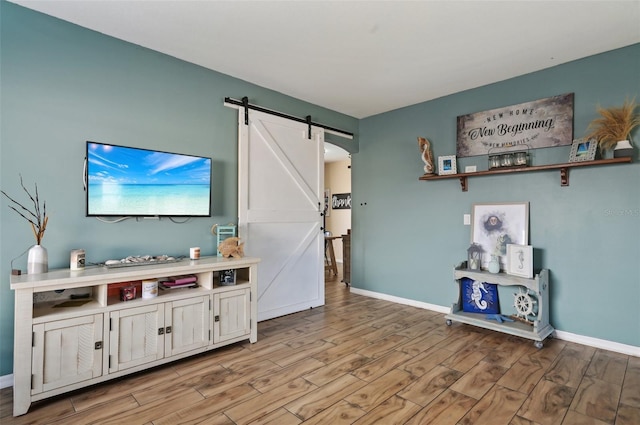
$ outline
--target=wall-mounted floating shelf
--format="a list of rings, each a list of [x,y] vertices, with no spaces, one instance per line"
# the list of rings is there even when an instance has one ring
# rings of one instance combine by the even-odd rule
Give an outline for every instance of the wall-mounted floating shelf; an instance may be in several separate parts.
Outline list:
[[[536,166],[500,168],[491,170],[468,173],[462,173],[446,175],[423,175],[418,180],[436,180],[456,178],[460,180],[461,187],[464,192],[468,191],[468,177],[482,176],[500,174],[507,174],[521,172],[530,172],[550,170],[560,170],[561,186],[569,186],[569,168],[631,163],[632,157],[622,157],[620,158],[614,158],[589,161],[566,163],[543,165]]]

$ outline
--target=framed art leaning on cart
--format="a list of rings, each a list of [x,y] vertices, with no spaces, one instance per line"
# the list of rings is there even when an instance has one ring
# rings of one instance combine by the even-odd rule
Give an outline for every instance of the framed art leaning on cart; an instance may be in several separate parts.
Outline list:
[[[533,277],[533,247],[528,245],[507,244],[507,264],[506,273],[509,274],[530,279]]]
[[[522,203],[482,204],[473,204],[472,214],[471,242],[480,245],[484,252],[482,260],[482,267],[486,269],[492,256],[500,256],[501,270],[507,270],[507,244],[528,245],[529,207],[528,201]]]

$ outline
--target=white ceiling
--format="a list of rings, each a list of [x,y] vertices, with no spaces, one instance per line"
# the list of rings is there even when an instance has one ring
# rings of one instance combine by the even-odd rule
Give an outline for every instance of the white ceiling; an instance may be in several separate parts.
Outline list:
[[[358,118],[362,118],[550,67],[579,58],[640,42],[640,1],[478,1],[321,1],[305,0],[289,1],[79,0],[14,0],[13,2],[129,42]]]

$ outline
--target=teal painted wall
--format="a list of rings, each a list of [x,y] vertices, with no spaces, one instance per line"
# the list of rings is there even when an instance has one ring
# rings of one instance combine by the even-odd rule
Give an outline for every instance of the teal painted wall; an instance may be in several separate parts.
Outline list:
[[[551,323],[558,330],[640,347],[640,164],[637,160],[640,131],[635,131],[635,162],[631,164],[570,170],[570,187],[561,187],[559,171],[551,171],[470,178],[468,192],[462,192],[458,180],[418,181],[423,172],[416,136],[424,136],[432,142],[435,156],[456,154],[456,116],[571,92],[575,93],[574,116],[574,137],[583,137],[589,122],[596,117],[596,105],[611,106],[622,104],[626,97],[640,99],[640,44],[631,46],[497,83],[363,119],[360,123],[360,151],[352,157],[353,228],[352,247],[352,283],[354,287],[448,307],[458,297],[451,273],[454,264],[466,259],[466,250],[470,242],[470,226],[463,226],[463,214],[471,212],[473,203],[530,202],[530,242],[535,248],[534,267],[550,269]],[[569,147],[532,151],[534,164],[568,162]],[[477,164],[479,170],[487,168],[486,157],[462,158],[458,165],[462,171],[465,165]],[[501,293],[501,305],[513,305],[513,293]]]
[[[237,222],[237,111],[222,105],[226,96],[238,99],[248,95],[250,102],[297,116],[311,115],[314,121],[356,133],[359,120],[158,53],[99,34],[51,17],[2,1],[0,5],[1,24],[0,107],[0,188],[21,199],[19,173],[30,187],[37,182],[41,198],[45,200],[51,218],[42,244],[48,249],[50,268],[68,267],[70,249],[81,247],[87,251],[87,260],[93,262],[135,254],[188,254],[189,246],[202,246],[204,256],[214,254],[215,239],[210,233],[211,225]],[[212,157],[214,172],[213,217],[193,219],[185,224],[175,224],[168,220],[138,222],[130,220],[117,224],[106,224],[85,216],[84,195],[82,180],[85,140],[91,140]],[[35,242],[29,224],[7,207],[6,199],[1,199],[0,211],[0,376],[13,373],[13,294],[9,287],[11,262]],[[329,140],[352,152],[357,151],[357,142],[328,136]],[[14,262],[16,268],[26,269],[26,256]]]

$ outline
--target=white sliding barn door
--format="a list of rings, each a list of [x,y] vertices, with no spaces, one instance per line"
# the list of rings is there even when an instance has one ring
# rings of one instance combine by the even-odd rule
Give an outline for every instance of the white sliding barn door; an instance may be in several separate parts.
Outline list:
[[[249,124],[245,126],[245,110],[239,108],[239,235],[244,242],[247,255],[258,257],[262,260],[258,268],[258,320],[261,321],[310,308],[324,305],[324,239],[321,211],[323,204],[324,168],[324,134],[322,129],[312,127],[312,138],[308,139],[308,125],[261,112],[249,110]]]

